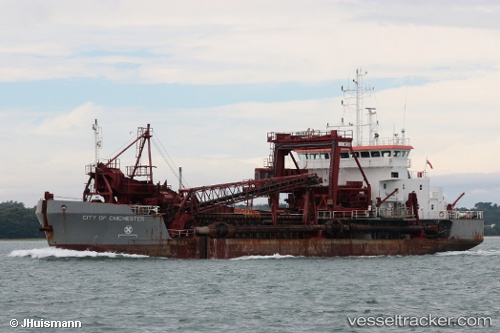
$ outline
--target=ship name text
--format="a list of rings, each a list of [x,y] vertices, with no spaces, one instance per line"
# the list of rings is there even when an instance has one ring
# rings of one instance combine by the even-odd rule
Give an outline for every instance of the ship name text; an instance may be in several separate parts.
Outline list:
[[[141,222],[145,220],[144,216],[135,216],[113,215],[82,215],[82,220],[87,221],[116,221],[137,222]]]

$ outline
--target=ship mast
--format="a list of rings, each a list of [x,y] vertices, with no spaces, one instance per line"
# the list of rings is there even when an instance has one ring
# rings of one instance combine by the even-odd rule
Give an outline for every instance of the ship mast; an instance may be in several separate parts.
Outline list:
[[[103,162],[99,161],[99,156],[98,152],[102,147],[101,130],[96,120],[92,127],[94,132],[95,144],[96,151],[95,154],[96,162],[86,166],[86,173],[89,177],[83,195],[83,201],[92,201],[96,196],[107,203],[135,203],[150,199],[156,193],[157,189],[153,183],[153,170],[150,139],[152,136],[152,129],[148,123],[147,128],[139,127],[137,138],[133,141],[119,153],[110,159]],[[120,169],[119,157],[135,144],[136,146],[136,160],[134,165],[126,168],[127,173],[125,176]],[[141,156],[147,154],[148,165],[141,164]],[[145,176],[145,180],[137,180]]]
[[[355,85],[355,89],[346,88],[348,89],[340,88],[344,94],[348,93],[355,94],[356,101],[355,106],[356,115],[355,132],[354,144],[357,146],[363,145],[363,126],[367,125],[363,121],[363,117],[362,113],[363,109],[363,96],[365,92],[374,90],[372,87],[364,87],[363,82],[363,78],[368,72],[363,72],[361,68],[356,70],[356,79],[352,80]],[[371,118],[375,113],[373,108],[368,108],[370,117],[370,130],[371,132],[372,122]],[[341,104],[345,107],[349,107],[349,103],[345,103],[345,105],[343,100]],[[370,143],[373,139],[371,133],[370,134]]]
[[[99,161],[99,150],[102,149],[102,138],[101,127],[98,126],[98,122],[96,118],[95,120],[95,122],[92,126],[93,131],[94,131],[95,151],[95,160],[96,166]]]
[[[366,74],[362,74],[361,70],[356,70],[356,78],[357,79],[353,80],[356,86],[356,141],[357,146],[362,145],[363,140],[362,135],[362,119],[361,115],[362,109],[362,100],[360,92],[360,82],[362,82],[362,76]]]

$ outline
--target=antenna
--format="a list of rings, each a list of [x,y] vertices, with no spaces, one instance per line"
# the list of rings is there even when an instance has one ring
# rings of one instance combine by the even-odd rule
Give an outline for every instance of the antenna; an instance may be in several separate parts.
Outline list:
[[[178,169],[179,171],[179,191],[183,188],[182,175],[182,168],[180,165]]]
[[[403,114],[403,127],[401,131],[403,135],[403,145],[404,143],[405,135],[406,119],[407,102],[408,88],[408,77],[407,75],[407,80],[405,90],[405,98]]]
[[[347,93],[355,94],[356,101],[355,105],[356,117],[356,125],[355,123],[356,131],[355,144],[359,146],[363,144],[363,126],[364,126],[362,114],[363,106],[363,94],[368,91],[372,91],[374,89],[371,87],[364,87],[363,82],[363,77],[369,73],[367,71],[363,72],[361,68],[356,70],[356,79],[351,80],[355,85],[355,89],[350,89],[348,86],[347,89],[342,86],[342,92]],[[349,107],[349,103],[344,103],[342,100],[342,105],[345,107]]]
[[[371,107],[367,107],[369,118],[369,125],[368,123],[369,129],[369,144],[372,145],[373,145],[376,138],[374,134],[375,133],[376,135],[376,131],[378,127],[378,122],[374,122],[374,120],[376,113],[376,108]]]
[[[101,131],[102,131],[101,127],[98,126],[98,122],[96,118],[95,120],[95,122],[92,126],[93,132],[94,130],[95,150],[95,159],[96,165],[99,161],[99,150],[102,149],[102,135]]]

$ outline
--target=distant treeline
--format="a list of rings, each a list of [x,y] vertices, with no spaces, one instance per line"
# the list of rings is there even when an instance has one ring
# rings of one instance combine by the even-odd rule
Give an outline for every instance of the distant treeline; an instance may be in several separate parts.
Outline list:
[[[484,211],[485,227],[485,236],[500,236],[500,208],[497,204],[493,204],[490,202],[480,202],[475,204],[474,210]]]
[[[35,207],[31,208],[26,208],[23,203],[10,201],[0,203],[0,239],[36,238],[44,238],[43,232],[39,231],[40,226],[35,214]],[[477,210],[484,211],[485,225],[485,236],[500,236],[500,206],[489,202],[480,202],[475,204],[473,210]],[[253,208],[259,210],[265,210],[269,209],[269,205],[257,205]],[[244,206],[238,206],[236,207],[244,208]]]
[[[26,208],[23,203],[9,201],[0,203],[0,238],[3,239],[30,238],[44,238],[44,232],[39,231],[40,225],[35,215],[35,207],[31,208]]]

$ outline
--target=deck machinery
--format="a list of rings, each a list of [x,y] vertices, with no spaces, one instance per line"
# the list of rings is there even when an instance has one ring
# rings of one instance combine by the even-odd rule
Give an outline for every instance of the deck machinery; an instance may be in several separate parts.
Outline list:
[[[435,237],[444,231],[439,224],[419,225],[416,195],[410,195],[404,210],[394,213],[390,216],[380,216],[372,202],[370,186],[358,161],[359,172],[363,175],[364,181],[348,181],[344,184],[338,184],[340,150],[352,149],[352,133],[335,131],[321,133],[308,131],[295,133],[269,133],[267,139],[271,146],[271,155],[266,166],[255,170],[255,180],[181,189],[175,193],[168,184],[154,184],[150,141],[153,131],[149,126],[139,129],[137,139],[113,158],[87,167],[89,177],[82,200],[154,207],[156,213],[162,215],[166,227],[171,237],[191,237],[272,239],[321,237],[328,238],[378,238],[389,239],[405,237],[422,237],[424,232]],[[321,185],[322,181],[317,175],[299,167],[293,153],[297,149],[320,149],[329,148],[330,169],[328,185]],[[137,148],[135,165],[127,168],[127,177],[119,169],[119,156],[135,144]],[[270,211],[234,208],[235,203],[244,202],[251,203],[256,197],[268,197]],[[140,162],[146,147],[148,163],[144,165]],[[285,166],[287,156],[291,161],[292,169]],[[280,205],[280,198],[284,198],[286,205]]]

